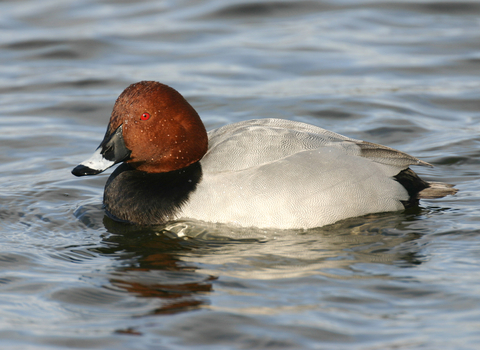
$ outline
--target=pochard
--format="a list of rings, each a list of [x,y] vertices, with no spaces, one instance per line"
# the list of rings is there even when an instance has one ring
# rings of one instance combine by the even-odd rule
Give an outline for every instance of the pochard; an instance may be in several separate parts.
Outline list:
[[[352,217],[381,212],[398,211],[418,204],[420,198],[437,198],[457,192],[452,185],[426,182],[410,169],[410,165],[432,166],[427,163],[407,154],[385,146],[354,139],[306,123],[277,119],[261,119],[238,122],[207,132],[196,110],[172,87],[153,81],[143,81],[126,87],[116,101],[104,139],[92,157],[74,168],[72,173],[77,176],[99,174],[117,163],[121,163],[106,181],[103,202],[107,215],[115,220],[141,225],[156,225],[183,218],[245,226],[286,229],[319,227]]]

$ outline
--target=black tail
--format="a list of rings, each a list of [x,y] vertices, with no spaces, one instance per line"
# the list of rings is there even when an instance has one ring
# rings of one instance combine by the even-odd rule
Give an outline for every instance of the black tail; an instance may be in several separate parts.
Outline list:
[[[407,168],[394,177],[407,191],[410,197],[408,201],[401,201],[405,208],[419,205],[419,199],[424,199],[441,198],[448,195],[453,195],[458,192],[458,189],[454,188],[454,185],[438,182],[427,182],[421,179],[415,172],[408,168]]]

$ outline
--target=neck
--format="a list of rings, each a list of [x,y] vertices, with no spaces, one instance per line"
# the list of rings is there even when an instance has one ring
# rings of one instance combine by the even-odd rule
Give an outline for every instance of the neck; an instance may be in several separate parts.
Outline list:
[[[121,164],[112,174],[106,183],[104,195],[104,204],[107,214],[114,220],[143,225],[159,225],[174,219],[181,208],[187,202],[190,195],[196,188],[197,184],[201,181],[202,171],[200,163],[196,162],[184,168],[166,173],[149,173],[135,169],[125,163]]]

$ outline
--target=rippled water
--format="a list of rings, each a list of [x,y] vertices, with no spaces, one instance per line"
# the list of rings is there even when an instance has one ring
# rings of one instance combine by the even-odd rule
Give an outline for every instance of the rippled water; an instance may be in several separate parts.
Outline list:
[[[480,185],[479,179],[480,59],[480,1],[248,1],[192,0],[176,1],[24,0],[0,2],[0,294],[0,348],[9,349],[476,349],[480,343]],[[200,113],[208,129],[251,118],[278,117],[308,122],[356,138],[384,144],[405,151],[437,166],[415,169],[426,179],[457,184],[459,194],[439,200],[426,200],[418,210],[367,216],[308,231],[239,229],[226,226],[183,222],[147,230],[122,226],[105,218],[100,204],[107,174],[91,178],[74,178],[70,169],[90,155],[102,139],[114,100],[128,84],[145,79],[161,81],[179,90]]]

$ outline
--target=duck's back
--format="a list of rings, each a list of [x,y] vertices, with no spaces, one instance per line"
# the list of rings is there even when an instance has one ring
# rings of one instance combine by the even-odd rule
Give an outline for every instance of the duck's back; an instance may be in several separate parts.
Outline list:
[[[346,218],[377,212],[401,210],[403,206],[402,202],[410,199],[407,190],[393,177],[412,164],[423,165],[428,164],[406,154],[387,147],[353,139],[308,124],[278,119],[252,120],[224,126],[209,133],[209,150],[201,161],[203,177],[180,215],[208,221],[233,223],[244,226],[288,228],[301,228],[321,226]]]
[[[405,153],[380,145],[353,139],[313,125],[288,120],[276,119],[261,119],[257,120],[250,120],[224,126],[209,132],[209,148],[201,163],[211,172],[236,171],[279,160],[299,152],[327,147],[333,147],[347,154],[367,158],[375,162],[393,166],[401,170],[413,164],[420,165],[430,165]]]

